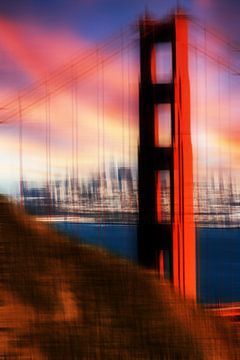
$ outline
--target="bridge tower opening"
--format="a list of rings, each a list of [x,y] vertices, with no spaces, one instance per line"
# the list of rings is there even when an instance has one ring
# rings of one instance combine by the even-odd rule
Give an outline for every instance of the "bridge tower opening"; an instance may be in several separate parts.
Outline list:
[[[185,296],[196,299],[196,253],[193,202],[192,150],[190,127],[190,91],[188,71],[188,24],[187,17],[183,14],[178,13],[163,23],[146,17],[139,22],[140,35],[140,71],[139,114],[140,135],[139,144],[139,213],[138,236],[138,247],[140,263],[147,267],[156,269],[161,274],[171,279],[174,285]]]

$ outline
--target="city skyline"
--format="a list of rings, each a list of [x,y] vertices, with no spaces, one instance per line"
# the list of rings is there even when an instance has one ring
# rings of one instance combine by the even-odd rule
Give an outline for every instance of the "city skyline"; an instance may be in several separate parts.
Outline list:
[[[115,166],[112,162],[106,172],[93,174],[88,178],[73,178],[70,172],[66,172],[66,178],[52,179],[50,183],[44,182],[31,182],[23,181],[22,190],[23,188],[22,201],[19,193],[14,196],[16,200],[23,203],[27,211],[37,216],[39,220],[45,221],[52,221],[99,222],[107,223],[122,222],[136,224],[138,220],[138,192],[136,172],[127,167]],[[200,181],[194,184],[194,192],[193,196],[194,204],[194,216],[197,227],[238,227],[240,219],[240,184],[237,177],[218,171],[212,171],[209,175],[209,181]],[[161,184],[162,190],[161,196],[162,210],[162,221],[166,223],[170,221],[170,186],[168,178],[164,177]],[[121,185],[121,171],[125,180]]]

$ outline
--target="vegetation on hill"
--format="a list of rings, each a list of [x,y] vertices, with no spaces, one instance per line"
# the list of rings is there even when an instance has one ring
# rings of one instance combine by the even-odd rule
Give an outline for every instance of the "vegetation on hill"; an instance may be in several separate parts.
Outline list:
[[[192,303],[184,301],[174,291],[169,283],[124,260],[119,259],[102,250],[89,246],[81,245],[61,235],[44,225],[36,222],[2,196],[0,202],[0,357],[8,359],[52,359],[56,360],[79,359],[147,359],[195,359],[239,359],[239,343],[230,326],[204,312]]]

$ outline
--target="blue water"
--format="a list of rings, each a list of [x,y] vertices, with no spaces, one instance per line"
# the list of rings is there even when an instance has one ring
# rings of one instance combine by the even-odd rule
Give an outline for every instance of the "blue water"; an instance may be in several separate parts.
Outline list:
[[[93,224],[62,222],[56,224],[57,229],[66,233],[74,237],[79,239],[83,243],[95,245],[106,248],[117,255],[124,257],[136,262],[137,260],[137,233],[135,225],[109,224]]]
[[[229,302],[236,301],[240,301],[240,228],[222,228],[220,229],[202,228],[197,230],[197,257],[199,265],[198,270],[199,281],[198,282],[198,297],[200,302],[205,303]]]
[[[198,264],[197,268],[198,278],[197,285],[198,301],[202,303],[211,303],[240,301],[240,229],[224,228],[220,229],[214,228],[200,228],[196,230],[197,246],[197,251],[196,255]],[[96,224],[62,223],[55,224],[59,230],[71,235],[85,243],[91,244],[103,247],[118,255],[137,262],[137,230],[135,225],[108,224],[100,225]]]

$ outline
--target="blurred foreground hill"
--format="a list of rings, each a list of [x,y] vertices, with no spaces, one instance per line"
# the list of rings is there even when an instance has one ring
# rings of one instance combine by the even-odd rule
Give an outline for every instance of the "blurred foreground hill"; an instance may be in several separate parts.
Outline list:
[[[58,234],[46,226],[36,222],[11,203],[5,197],[0,197],[0,359],[52,359],[56,360],[81,359],[99,359],[103,360],[122,359],[179,359],[224,359],[240,359],[238,339],[232,328],[221,319],[216,319],[194,305],[181,299],[167,282],[157,279],[152,275],[130,263],[112,256],[105,251],[78,243]]]

